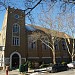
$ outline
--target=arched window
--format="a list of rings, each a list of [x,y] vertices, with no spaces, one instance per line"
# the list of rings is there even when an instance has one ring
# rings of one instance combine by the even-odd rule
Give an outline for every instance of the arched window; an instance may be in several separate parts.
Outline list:
[[[14,24],[13,27],[13,33],[18,33],[20,29],[19,25],[18,24]]]
[[[63,38],[62,41],[62,46],[63,50],[66,50],[67,49],[65,40]]]
[[[12,31],[12,35],[13,33],[12,38],[12,44],[15,46],[20,46],[20,33],[19,35],[20,31],[20,24],[19,26],[16,22],[13,26]],[[17,34],[18,34],[18,35],[17,36]]]
[[[32,36],[30,36],[32,35],[28,36],[28,49],[31,49],[36,50],[36,43],[38,42],[34,41],[34,40]]]
[[[57,40],[56,40],[54,44],[55,50],[59,50],[59,44]]]
[[[43,42],[42,44],[42,49],[46,50],[47,48],[47,47]]]

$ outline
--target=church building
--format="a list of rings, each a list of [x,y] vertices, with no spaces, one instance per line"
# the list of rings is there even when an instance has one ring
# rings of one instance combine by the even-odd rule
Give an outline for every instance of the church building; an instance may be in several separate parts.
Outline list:
[[[41,61],[48,62],[52,62],[52,54],[51,50],[38,40],[38,41],[31,42],[31,40],[35,40],[31,37],[31,34],[32,32],[37,30],[46,31],[46,29],[38,26],[37,25],[34,29],[34,27],[30,25],[26,25],[25,22],[25,12],[23,10],[11,8],[9,6],[8,9],[7,9],[5,14],[3,23],[1,32],[0,33],[0,67],[1,65],[4,69],[7,64],[10,68],[11,70],[13,67],[17,67],[16,68],[20,66],[18,65],[20,65],[27,61],[27,60],[34,61],[43,62]],[[63,47],[59,46],[59,50],[55,51],[57,52],[56,57],[57,60],[58,58],[58,61],[61,61],[62,58],[64,58],[63,60],[69,59],[69,56],[67,50],[62,50],[62,48]],[[60,34],[64,34],[62,35],[66,37],[66,36],[70,37],[64,33],[61,32]],[[56,48],[58,48],[57,45],[56,46],[55,44]]]

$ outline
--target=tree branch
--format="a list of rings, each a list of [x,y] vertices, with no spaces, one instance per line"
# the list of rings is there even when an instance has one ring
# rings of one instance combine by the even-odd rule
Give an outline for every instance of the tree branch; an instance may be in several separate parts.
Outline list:
[[[45,43],[45,42],[40,39],[41,42],[43,43],[53,51],[52,47],[51,47]]]
[[[42,0],[38,0],[40,1],[38,2],[31,8],[27,8],[26,10],[30,9],[30,11],[25,14],[27,15],[28,14],[36,7],[42,2]]]
[[[68,52],[70,55],[71,56],[72,55],[69,49],[66,39],[64,37],[65,40],[68,51]]]

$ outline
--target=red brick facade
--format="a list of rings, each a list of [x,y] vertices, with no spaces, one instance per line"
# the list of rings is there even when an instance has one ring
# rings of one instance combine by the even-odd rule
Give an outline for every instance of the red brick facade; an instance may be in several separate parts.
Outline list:
[[[28,31],[26,30],[25,21],[25,15],[24,11],[17,9],[11,8],[9,7],[7,12],[7,16],[6,20],[7,18],[6,29],[6,35],[5,39],[6,37],[5,46],[4,56],[5,58],[5,66],[8,65],[9,65],[11,69],[13,66],[13,62],[15,65],[15,62],[11,61],[14,59],[12,58],[17,59],[12,56],[17,56],[18,54],[18,66],[25,62],[27,60],[36,61],[43,62],[43,61],[47,63],[52,62],[52,52],[49,48],[47,49],[43,49],[42,46],[42,42],[39,40],[35,42],[37,42],[36,44],[36,48],[32,49],[33,48],[28,48],[28,35],[32,34],[32,31]],[[60,62],[65,61],[69,61],[70,56],[69,55],[67,51],[68,50],[63,50],[62,45],[60,40],[59,46],[59,50],[56,50],[55,54],[56,52],[56,57],[57,61],[56,59],[57,63],[58,61]],[[12,42],[13,42],[13,36],[15,36],[19,37],[19,44],[18,46],[14,46]],[[19,33],[13,33],[13,26],[16,22],[19,26]],[[15,17],[16,14],[19,15],[19,18],[17,15],[17,20]],[[18,41],[17,42],[18,44]]]

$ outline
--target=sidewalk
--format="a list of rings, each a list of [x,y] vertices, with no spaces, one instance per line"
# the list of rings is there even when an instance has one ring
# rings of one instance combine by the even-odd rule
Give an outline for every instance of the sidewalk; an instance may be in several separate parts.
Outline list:
[[[8,71],[8,75],[19,75],[20,74],[18,70],[11,70],[13,71]],[[0,75],[6,75],[6,71],[0,71]]]
[[[8,75],[25,75],[25,74],[24,74],[20,73],[18,69],[16,70],[8,71]],[[29,75],[35,71],[33,70],[28,70],[28,74],[27,72],[26,75],[28,75]],[[0,75],[6,75],[6,71],[2,71],[4,70],[0,71]]]
[[[33,75],[37,75],[37,73],[42,71],[43,72],[44,71],[45,73],[46,68],[41,68],[43,69],[33,69],[35,70],[28,69],[28,72],[25,74],[24,72],[24,74],[19,72],[18,68],[17,70],[8,71],[8,75]],[[6,71],[0,71],[0,75],[6,75]]]

